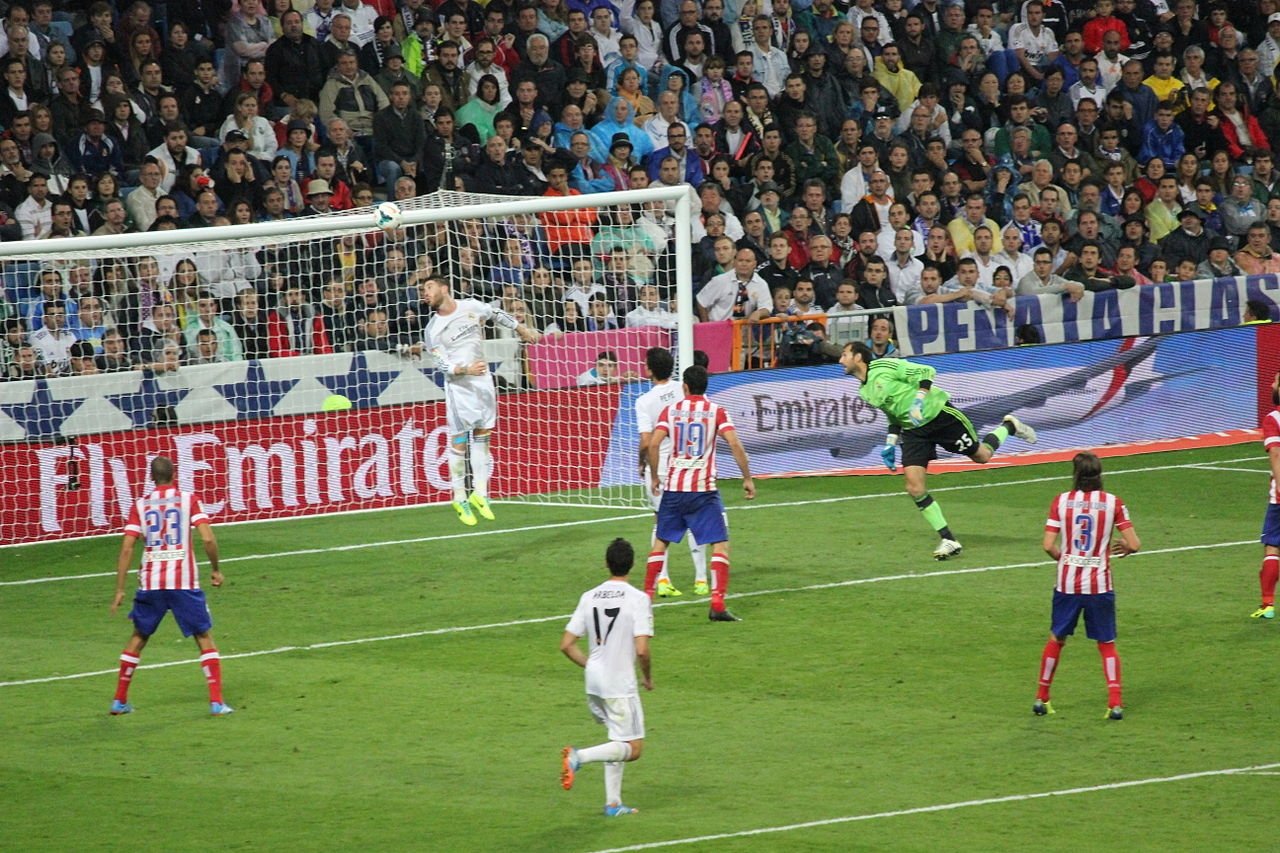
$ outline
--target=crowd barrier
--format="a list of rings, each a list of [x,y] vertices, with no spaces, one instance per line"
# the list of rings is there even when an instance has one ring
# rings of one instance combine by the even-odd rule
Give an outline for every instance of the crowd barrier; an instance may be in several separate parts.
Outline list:
[[[907,357],[1013,347],[1016,330],[1029,323],[1039,331],[1042,343],[1058,343],[1225,328],[1240,325],[1247,300],[1258,300],[1270,309],[1273,319],[1280,319],[1280,279],[1270,274],[1139,286],[1129,289],[1087,293],[1076,303],[1057,295],[1017,297],[1013,314],[964,302],[956,302],[893,308],[892,312],[900,355]]]
[[[183,487],[195,490],[221,523],[447,501],[443,394],[434,368],[388,353],[359,353],[189,368],[161,376],[136,373],[0,384],[0,465],[8,473],[0,498],[0,545],[116,532],[131,498],[143,488],[147,458],[165,452],[177,459]],[[1172,335],[1145,336],[926,357],[940,372],[939,382],[982,431],[1012,411],[1039,429],[1042,450],[1136,443],[1252,429],[1270,405],[1270,378],[1280,367],[1280,326],[1261,325]],[[858,383],[834,364],[767,371],[721,373],[712,377],[711,395],[730,410],[758,474],[875,469],[885,432],[884,417],[858,398]],[[500,395],[494,493],[497,497],[623,486],[637,486],[634,401],[649,385],[638,383]],[[500,372],[518,365],[515,341],[497,341],[489,352]],[[335,393],[352,400],[351,411],[323,413],[324,400]],[[724,476],[735,476],[732,459],[719,456]]]

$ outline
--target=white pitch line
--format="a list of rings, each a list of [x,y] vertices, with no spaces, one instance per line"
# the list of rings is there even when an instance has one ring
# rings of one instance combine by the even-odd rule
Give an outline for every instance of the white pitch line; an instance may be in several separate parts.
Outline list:
[[[962,801],[873,813],[838,817],[784,825],[667,840],[599,850],[593,853],[625,853],[728,839],[749,837],[881,819],[943,812],[975,807],[1023,802],[1056,797],[1070,796],[1230,775],[1256,774],[1280,767],[1279,762],[1245,767],[1211,770],[1054,790]]]
[[[409,545],[496,535],[504,535],[637,519],[649,517],[650,512],[638,512],[632,514],[493,530],[485,530],[333,546],[221,558],[223,564],[369,549],[401,545]],[[861,495],[851,495],[783,502],[746,504],[728,507],[728,511],[772,509],[895,497],[902,496],[901,490]],[[999,488],[1064,480],[1060,475],[991,483],[980,483],[932,488],[930,492],[944,492]],[[0,581],[0,588],[73,580],[114,577],[116,573],[112,571]],[[1209,463],[1184,463],[1178,464],[1108,471],[1107,476],[1168,470],[1199,468]],[[1252,461],[1255,457],[1222,460],[1222,464]]]
[[[1269,469],[1257,468],[1226,467],[1212,464],[1210,463],[1194,466],[1194,467],[1200,470],[1231,472],[1256,473],[1270,474]]]
[[[571,614],[556,615],[472,625],[452,626],[393,634],[279,647],[271,649],[220,655],[223,660],[235,659],[302,651],[308,651],[433,636],[473,632],[568,620]],[[800,586],[732,593],[725,598],[736,599],[834,589],[879,583],[984,573],[1055,565],[1052,560],[1029,562],[852,579]],[[0,682],[0,688],[74,680],[118,673],[117,668]],[[1255,539],[1238,541],[1174,547],[1139,552],[1129,558],[1257,544]],[[198,658],[141,665],[137,669],[148,669],[195,664]],[[706,605],[706,599],[688,599],[683,601],[657,603],[654,608]]]

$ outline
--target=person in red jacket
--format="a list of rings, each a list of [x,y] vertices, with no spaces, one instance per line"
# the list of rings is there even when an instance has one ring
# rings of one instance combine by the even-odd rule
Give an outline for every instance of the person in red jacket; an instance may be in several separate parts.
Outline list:
[[[1260,125],[1249,109],[1247,99],[1241,96],[1235,82],[1227,80],[1221,83],[1214,94],[1216,108],[1213,114],[1219,118],[1219,126],[1226,144],[1231,161],[1252,163],[1252,151],[1259,149],[1270,149],[1270,144]]]
[[[1115,30],[1120,36],[1120,51],[1125,52],[1131,43],[1126,24],[1112,15],[1114,5],[1113,0],[1099,0],[1096,4],[1096,16],[1085,23],[1082,30],[1084,49],[1087,54],[1095,55],[1103,49],[1103,39],[1106,32]]]
[[[282,304],[268,316],[268,345],[270,357],[290,357],[300,355],[333,353],[333,348],[321,317],[316,315],[313,307],[306,303],[300,283],[290,283],[284,291]]]

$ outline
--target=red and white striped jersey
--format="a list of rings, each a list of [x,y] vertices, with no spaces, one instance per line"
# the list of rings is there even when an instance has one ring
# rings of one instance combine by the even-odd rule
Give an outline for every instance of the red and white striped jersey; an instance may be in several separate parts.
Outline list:
[[[1263,448],[1269,457],[1272,448],[1280,446],[1280,409],[1274,409],[1262,418]],[[1271,477],[1269,491],[1269,504],[1275,504],[1280,503],[1280,496],[1275,479]]]
[[[194,552],[193,531],[198,525],[210,522],[197,497],[172,485],[157,488],[134,503],[124,529],[124,533],[142,539],[144,546],[139,573],[139,590],[176,589],[199,589],[198,569]]]
[[[1120,498],[1105,491],[1073,491],[1060,494],[1052,503],[1045,527],[1046,531],[1061,532],[1061,555],[1058,561],[1057,591],[1065,593],[1096,594],[1113,591],[1109,551],[1113,529],[1123,530],[1132,527],[1126,507]]]
[[[700,395],[691,395],[667,407],[660,416],[655,428],[662,428],[671,439],[670,454],[663,491],[690,492],[708,492],[717,490],[715,457],[716,441],[719,436],[735,429],[728,411]]]

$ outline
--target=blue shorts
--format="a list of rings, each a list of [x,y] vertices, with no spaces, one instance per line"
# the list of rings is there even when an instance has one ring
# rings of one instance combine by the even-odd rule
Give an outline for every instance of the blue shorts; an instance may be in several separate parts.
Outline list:
[[[141,590],[136,593],[133,606],[129,615],[138,633],[149,638],[156,630],[167,612],[171,611],[183,635],[187,637],[209,631],[213,624],[203,590]]]
[[[680,542],[687,530],[699,544],[711,544],[728,541],[728,529],[726,516],[719,492],[679,492],[665,491],[662,495],[657,514],[656,534],[658,539],[668,542]]]
[[[1261,543],[1268,546],[1280,547],[1280,504],[1269,504],[1265,514],[1260,539]]]
[[[1098,642],[1113,642],[1117,635],[1115,613],[1115,592],[1092,594],[1079,594],[1065,593],[1055,590],[1053,600],[1051,633],[1060,638],[1067,637],[1074,633],[1081,612],[1083,612],[1087,637]]]

